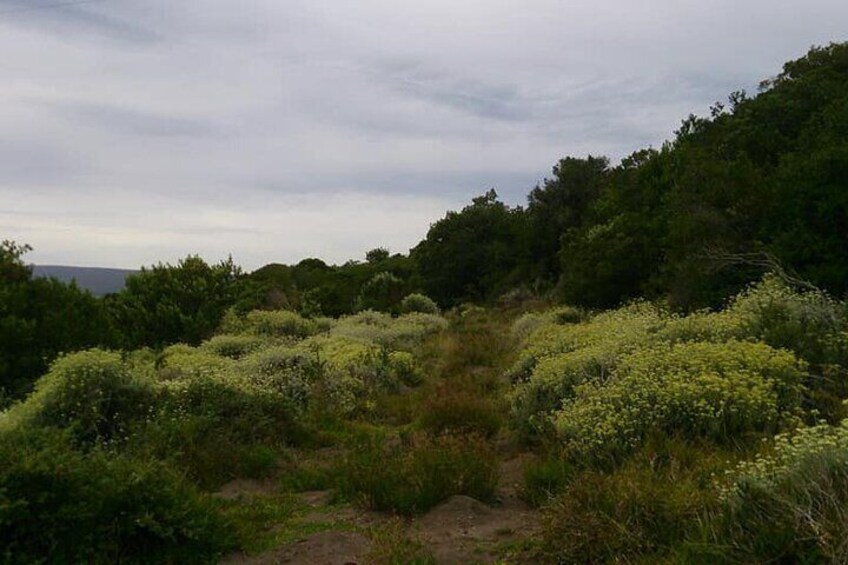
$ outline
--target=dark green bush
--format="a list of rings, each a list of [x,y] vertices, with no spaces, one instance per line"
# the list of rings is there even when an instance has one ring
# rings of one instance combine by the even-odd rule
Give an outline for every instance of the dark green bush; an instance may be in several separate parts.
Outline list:
[[[276,450],[284,445],[301,442],[304,437],[303,428],[293,420],[290,406],[282,396],[224,376],[208,376],[167,383],[160,396],[160,404],[148,423],[132,440],[129,448],[140,456],[170,461],[202,486],[211,488],[238,476],[261,476],[268,473],[275,464]]]
[[[437,304],[427,296],[419,293],[413,293],[404,297],[400,305],[400,309],[401,313],[410,313],[415,312],[429,314],[440,314],[440,310]]]
[[[232,547],[233,543],[225,523],[218,517],[212,504],[176,475],[158,463],[111,455],[97,448],[85,454],[74,450],[69,434],[55,430],[29,430],[0,433],[0,561],[12,563],[93,563],[208,562]]]

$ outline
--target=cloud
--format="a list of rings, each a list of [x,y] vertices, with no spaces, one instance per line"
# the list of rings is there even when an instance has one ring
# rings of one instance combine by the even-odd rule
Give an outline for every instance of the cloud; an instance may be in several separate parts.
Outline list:
[[[88,125],[113,133],[132,136],[173,137],[201,137],[227,134],[223,130],[207,120],[192,118],[176,115],[168,115],[109,104],[98,103],[52,102],[46,104],[49,110],[66,119],[83,126]]]
[[[95,5],[108,0],[45,1],[35,2],[28,0],[6,0],[0,10],[0,14],[21,27],[40,29],[52,34],[72,34],[79,37],[95,37],[115,41],[142,44],[149,44],[160,40],[161,36],[150,29],[121,18],[111,16],[95,10],[103,7]]]

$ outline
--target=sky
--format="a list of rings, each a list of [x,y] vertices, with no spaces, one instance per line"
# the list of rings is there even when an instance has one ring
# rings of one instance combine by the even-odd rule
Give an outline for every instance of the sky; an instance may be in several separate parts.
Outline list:
[[[760,81],[776,75],[785,61],[802,56],[811,46],[845,40],[848,5],[844,0],[584,0],[75,0],[0,0],[0,238],[29,244],[35,249],[24,258],[33,263],[132,268],[199,254],[212,263],[229,256],[249,271],[271,262],[293,263],[310,256],[334,263],[363,259],[366,251],[379,246],[404,254],[426,235],[429,225],[492,187],[510,205],[524,204],[526,195],[563,156],[608,155],[614,162],[640,148],[661,146],[689,113],[707,115],[711,104],[742,88],[754,94]]]

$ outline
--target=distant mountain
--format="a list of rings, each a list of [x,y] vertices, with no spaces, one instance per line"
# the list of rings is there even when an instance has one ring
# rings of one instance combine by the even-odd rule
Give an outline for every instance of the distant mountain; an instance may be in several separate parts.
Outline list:
[[[89,290],[92,294],[100,296],[118,292],[124,288],[126,278],[139,271],[123,269],[66,266],[46,265],[33,265],[33,274],[37,277],[54,277],[64,282],[70,282],[74,279],[80,288]]]

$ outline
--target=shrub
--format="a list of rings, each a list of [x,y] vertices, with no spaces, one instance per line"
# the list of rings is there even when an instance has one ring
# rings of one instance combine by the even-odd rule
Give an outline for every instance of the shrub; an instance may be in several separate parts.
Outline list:
[[[337,488],[342,496],[359,501],[372,509],[393,511],[403,514],[414,514],[424,512],[453,495],[463,494],[485,501],[493,497],[497,481],[497,459],[485,442],[473,438],[449,435],[434,437],[418,434],[401,441],[388,442],[381,436],[367,437],[349,451],[340,464]]]
[[[64,356],[54,362],[49,372],[36,383],[36,390],[27,400],[16,408],[21,419],[37,426],[52,426],[69,429],[77,440],[86,444],[124,439],[132,423],[144,418],[155,401],[155,390],[151,381],[132,375],[122,360],[120,354],[94,349]]]
[[[305,338],[318,332],[318,328],[315,322],[305,318],[294,312],[281,310],[277,311],[265,311],[257,310],[248,313],[245,319],[246,328],[248,332],[263,336],[276,337]]]
[[[323,410],[340,414],[350,414],[364,406],[371,397],[382,391],[397,391],[401,384],[415,385],[421,380],[419,367],[413,356],[407,352],[393,351],[373,343],[337,335],[312,336],[292,346],[279,346],[266,349],[245,357],[237,368],[237,372],[250,382],[260,387],[277,391],[291,401],[292,406],[302,413],[312,406],[320,405]]]
[[[848,423],[837,426],[821,425],[777,436],[771,450],[752,461],[742,463],[727,475],[722,493],[722,504],[719,510],[711,514],[704,537],[689,549],[694,559],[708,559],[741,562],[823,562],[840,563],[848,560],[848,430]]]
[[[544,313],[536,312],[527,312],[518,317],[512,324],[510,328],[510,333],[517,341],[522,342],[537,329],[544,324],[550,323],[549,319]]]
[[[244,440],[255,439],[286,441],[294,425],[292,418],[292,408],[285,398],[271,390],[262,389],[243,380],[224,374],[208,377],[199,377],[164,383],[160,395],[160,415],[178,419],[187,415],[202,416],[217,422],[221,430],[236,434]]]
[[[263,350],[245,357],[239,367],[239,371],[250,382],[263,389],[277,392],[285,398],[296,412],[303,413],[308,407],[312,398],[312,387],[321,376],[322,371],[316,354],[303,347],[278,346]]]
[[[418,363],[412,354],[404,351],[391,351],[387,357],[388,370],[391,380],[410,386],[417,386],[423,382],[423,377]]]
[[[799,357],[816,364],[831,363],[848,364],[848,340],[845,332],[848,328],[848,318],[845,305],[835,301],[825,294],[817,291],[796,292],[774,276],[768,276],[760,282],[739,295],[732,301],[728,309],[731,314],[739,318],[748,334],[776,348],[785,348],[795,352]]]
[[[403,313],[420,313],[438,315],[440,312],[438,305],[431,299],[425,295],[417,293],[412,293],[403,298],[400,305],[400,311]]]
[[[395,310],[403,295],[403,291],[405,284],[403,280],[389,272],[380,272],[363,284],[357,297],[355,303],[355,310],[367,310],[390,311]]]
[[[249,353],[257,350],[262,347],[263,342],[259,337],[248,335],[228,335],[224,334],[215,336],[205,342],[201,345],[201,349],[223,357],[234,359],[238,359]]]
[[[656,429],[693,438],[703,437],[723,441],[750,432],[773,432],[796,422],[800,406],[800,387],[804,366],[791,353],[775,350],[764,344],[740,342],[728,342],[723,344],[697,343],[652,347],[634,353],[622,360],[606,384],[589,382],[575,388],[575,396],[555,416],[554,425],[565,444],[576,453],[587,456],[625,453],[641,443],[648,432]]]
[[[542,312],[527,312],[515,320],[511,326],[511,335],[519,341],[524,342],[535,330],[544,325],[563,325],[580,323],[586,321],[587,315],[585,311],[581,309],[568,306],[562,306]]]
[[[684,539],[697,529],[700,516],[715,504],[716,495],[709,478],[718,465],[716,456],[698,446],[673,441],[657,450],[649,449],[642,451],[628,464],[610,473],[594,470],[577,471],[566,467],[565,487],[543,510],[542,546],[554,562],[563,563],[642,562],[678,562],[668,558],[677,552]],[[554,467],[555,474],[563,471]]]
[[[517,383],[509,396],[514,426],[524,438],[530,438],[550,426],[550,413],[562,408],[563,404],[575,396],[575,387],[586,382],[604,382],[614,367],[619,357],[613,349],[605,345],[596,345],[577,350],[569,353],[544,357],[533,368],[530,378],[524,382]]]
[[[169,461],[201,485],[211,488],[237,476],[257,476],[269,471],[274,463],[274,452],[278,448],[304,440],[304,430],[293,417],[296,413],[288,399],[271,389],[263,389],[233,375],[216,374],[166,382],[161,385],[158,408],[150,417],[146,425],[131,440],[127,447],[128,451],[142,457]]]
[[[364,311],[357,314],[340,318],[330,330],[330,335],[344,337],[369,343],[375,343],[392,348],[408,348],[416,345],[429,335],[439,332],[447,328],[448,324],[446,320],[440,316],[430,314],[412,313],[393,318],[390,315],[372,311]]]
[[[162,380],[169,380],[207,376],[211,376],[232,369],[235,365],[235,360],[223,357],[205,349],[193,347],[183,344],[177,344],[167,347],[162,353],[158,361],[159,369],[158,377]]]
[[[97,449],[84,454],[73,449],[66,433],[40,429],[0,434],[0,532],[0,560],[9,563],[55,562],[60,563],[95,562],[208,562],[234,546],[225,523],[218,517],[212,504],[172,472],[154,462],[111,456]]]
[[[423,403],[418,421],[419,427],[435,435],[446,433],[472,434],[491,439],[499,430],[501,425],[501,416],[498,407],[489,399],[482,396],[479,392],[456,387],[455,383],[447,383],[440,387]]]

